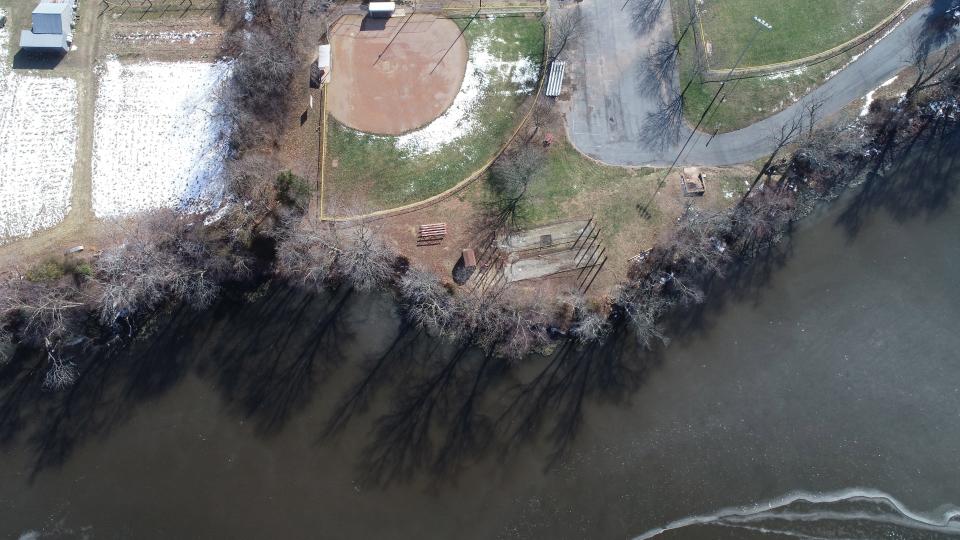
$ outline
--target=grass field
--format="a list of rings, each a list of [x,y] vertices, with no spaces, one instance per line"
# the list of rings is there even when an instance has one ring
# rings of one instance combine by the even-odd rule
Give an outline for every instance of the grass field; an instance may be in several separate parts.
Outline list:
[[[844,67],[854,55],[863,51],[861,46],[822,62],[780,74],[743,79],[727,85],[723,102],[712,110],[700,129],[706,132],[729,132],[746,126],[775,114],[824,82],[831,73]],[[696,71],[696,47],[693,34],[689,31],[681,42],[679,69],[682,88],[693,78],[693,81],[685,95],[684,110],[687,121],[694,124],[698,121],[719,87],[719,83],[703,82]],[[689,7],[687,0],[677,0],[672,5],[677,32],[682,31],[681,21],[690,20]],[[758,0],[732,0],[718,5],[733,12],[735,8],[727,6],[745,6],[765,3]],[[872,9],[881,4],[887,5],[887,14],[901,4],[900,0],[873,0]],[[783,23],[772,22],[775,31],[762,33],[761,37],[765,39],[784,27]],[[806,0],[807,4],[833,5],[836,0]],[[749,40],[749,32],[741,30],[737,39]],[[803,10],[795,7],[792,16],[802,19]],[[759,37],[751,50],[765,49]],[[864,2],[860,0],[851,0],[847,6],[848,11],[854,6]],[[782,4],[789,7],[799,3],[799,0],[785,0]],[[797,58],[810,52],[798,52],[787,56]],[[718,9],[714,3],[707,0],[708,9]],[[771,56],[759,62],[776,61],[776,57]],[[802,45],[797,45],[795,51],[803,51]],[[741,65],[746,66],[754,62],[743,61]],[[868,29],[875,23],[864,23]],[[785,40],[788,45],[794,42]]]
[[[734,170],[710,170],[707,194],[703,197],[684,198],[680,195],[675,173],[657,191],[657,187],[662,178],[662,169],[616,167],[599,164],[576,151],[564,137],[559,137],[547,151],[545,165],[532,180],[520,208],[521,226],[528,228],[552,222],[593,216],[601,228],[601,238],[610,257],[617,261],[610,266],[625,271],[628,258],[651,246],[659,235],[670,226],[688,203],[709,211],[727,207],[736,202],[744,189],[744,180],[756,173]],[[493,195],[487,190],[488,183],[477,183],[481,188],[473,191],[473,203],[480,204],[492,200]]]
[[[758,27],[752,16],[761,17],[773,26],[773,30],[762,30],[742,60],[741,66],[754,66],[787,61],[805,57],[826,50],[843,43],[869,30],[903,4],[902,0],[739,0],[707,0],[699,7],[704,36],[711,49],[709,63],[712,70],[732,67]],[[688,0],[677,0],[684,3]]]
[[[460,120],[441,117],[436,124],[400,137],[373,136],[350,129],[328,118],[325,194],[327,213],[335,215],[339,204],[371,210],[390,208],[421,200],[450,188],[478,169],[496,153],[512,132],[525,111],[523,104],[535,90],[542,61],[544,30],[539,20],[520,17],[501,17],[496,19],[460,20],[470,52],[464,86],[448,113],[460,107],[464,114]],[[438,126],[451,126],[441,130]]]

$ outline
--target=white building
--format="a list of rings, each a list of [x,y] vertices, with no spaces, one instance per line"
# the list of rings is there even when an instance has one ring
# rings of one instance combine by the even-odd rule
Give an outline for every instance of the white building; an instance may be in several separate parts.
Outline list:
[[[32,13],[32,29],[21,31],[20,46],[25,49],[32,50],[68,52],[70,47],[71,35],[71,25],[73,18],[73,9],[71,3],[45,2],[40,2]]]

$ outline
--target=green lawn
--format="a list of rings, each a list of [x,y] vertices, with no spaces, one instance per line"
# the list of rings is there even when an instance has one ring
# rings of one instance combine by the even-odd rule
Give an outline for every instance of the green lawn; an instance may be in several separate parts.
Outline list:
[[[539,20],[520,17],[502,17],[494,19],[461,19],[456,22],[466,28],[465,35],[472,60],[478,47],[498,60],[500,66],[489,66],[483,70],[485,74],[479,97],[469,111],[472,127],[462,136],[429,151],[413,149],[404,143],[404,138],[368,135],[343,126],[330,117],[328,121],[327,160],[325,195],[328,212],[335,215],[338,200],[351,205],[359,199],[365,210],[376,210],[395,207],[421,200],[450,188],[485,164],[499,149],[513,131],[525,112],[524,103],[536,89],[536,75],[540,71],[544,41],[543,27]],[[520,82],[520,66],[526,66],[534,75],[534,81]]]
[[[601,164],[582,155],[563,137],[557,137],[553,145],[546,150],[546,160],[543,167],[531,181],[519,210],[520,226],[526,228],[563,220],[593,217],[601,228],[601,239],[616,271],[625,271],[627,260],[643,249],[650,247],[664,230],[669,227],[687,204],[710,210],[725,208],[736,202],[744,189],[744,181],[752,178],[753,172],[734,169],[711,170],[706,197],[683,198],[678,193],[676,174],[671,175],[658,192],[657,187],[662,178],[663,169],[614,167]],[[489,204],[494,197],[487,182],[479,183],[463,197],[475,204]]]
[[[639,215],[636,206],[639,201],[646,201],[654,191],[657,177],[651,169],[633,169],[601,165],[581,155],[563,138],[559,138],[555,144],[548,150],[544,167],[531,182],[521,208],[521,215],[524,221],[532,225],[594,214],[608,227],[607,232],[614,234],[623,223]]]
[[[775,114],[824,82],[830,73],[841,68],[848,63],[853,55],[861,52],[862,47],[858,47],[834,58],[790,72],[739,80],[727,84],[724,94],[726,98],[710,112],[700,130],[707,132],[729,132],[746,126]],[[684,107],[685,117],[690,124],[696,124],[718,89],[720,83],[702,82],[696,71],[696,53],[693,32],[687,32],[681,42],[679,68],[682,88],[693,80],[685,96]],[[683,21],[690,20],[687,0],[676,0],[673,4],[675,25],[678,35],[683,29]],[[758,0],[731,0],[718,4],[731,11],[736,11],[729,6],[766,5]],[[872,0],[877,5],[886,4],[888,13],[901,4],[900,0]],[[835,0],[806,0],[809,5],[835,5]],[[764,50],[759,37],[752,50]],[[784,0],[782,4],[792,6],[800,0]],[[776,30],[783,28],[783,24],[770,20]],[[718,9],[712,1],[707,0],[708,9]],[[789,56],[800,57],[809,54],[808,50]],[[740,32],[739,39],[748,40],[750,36]],[[862,0],[850,0],[849,5],[857,5]],[[775,57],[769,57],[759,62],[776,61]],[[760,34],[765,38],[774,33]],[[744,61],[742,65],[757,63]]]
[[[850,40],[873,27],[903,4],[902,0],[706,0],[700,9],[704,35],[711,48],[709,63],[712,69],[731,68],[759,26],[752,18],[756,15],[773,25],[773,30],[762,30],[744,56],[741,66],[753,66],[794,60],[826,50]],[[675,0],[677,4],[688,0]]]

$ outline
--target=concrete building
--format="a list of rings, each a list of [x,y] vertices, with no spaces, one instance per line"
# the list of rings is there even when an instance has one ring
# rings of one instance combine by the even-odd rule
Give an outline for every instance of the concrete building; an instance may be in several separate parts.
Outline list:
[[[71,3],[40,2],[32,13],[32,29],[21,31],[20,46],[25,49],[32,50],[68,52],[72,38],[71,25],[73,18],[73,9]]]

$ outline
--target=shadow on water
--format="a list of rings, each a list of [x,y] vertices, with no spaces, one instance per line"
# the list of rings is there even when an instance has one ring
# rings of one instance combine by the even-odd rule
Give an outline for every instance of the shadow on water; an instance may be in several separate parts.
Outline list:
[[[856,236],[868,216],[880,209],[885,210],[894,219],[900,222],[918,216],[932,218],[948,208],[960,185],[960,176],[951,173],[958,164],[958,151],[960,147],[960,131],[956,128],[945,130],[942,120],[923,124],[919,133],[909,143],[898,149],[885,147],[871,169],[866,172],[866,180],[838,218],[838,223],[844,227],[849,236]]]
[[[464,467],[488,458],[510,460],[523,446],[547,446],[546,469],[562,462],[581,428],[586,402],[621,404],[638,391],[664,358],[663,350],[643,351],[620,318],[607,342],[582,346],[559,340],[550,356],[534,356],[514,365],[474,346],[449,343],[398,321],[389,297],[364,295],[345,288],[321,294],[274,286],[253,301],[234,294],[203,314],[185,309],[173,310],[142,330],[140,337],[121,350],[100,351],[77,362],[81,372],[74,386],[57,394],[42,391],[45,358],[22,352],[0,370],[0,445],[10,446],[25,438],[33,454],[33,475],[64,463],[81,444],[106,435],[136,414],[139,405],[162,396],[192,372],[213,386],[233,415],[252,420],[258,436],[271,437],[280,432],[323,391],[331,397],[329,410],[320,411],[328,421],[317,428],[318,444],[347,436],[345,428],[354,422],[370,428],[366,435],[345,442],[357,450],[357,474],[365,483],[379,485],[407,481],[422,473],[437,482],[453,482]],[[935,123],[928,128],[915,160],[884,175],[877,171],[843,208],[840,223],[853,235],[871,212],[883,208],[898,219],[941,212],[956,192],[958,175],[943,174],[955,166],[958,132],[943,133]],[[789,233],[785,242],[755,253],[749,264],[738,265],[709,285],[705,304],[677,311],[667,322],[668,334],[685,338],[708,331],[730,302],[757,302],[773,276],[791,256]],[[333,372],[345,371],[333,384]]]
[[[486,351],[466,346],[452,346],[419,339],[409,351],[416,353],[416,362],[407,362],[402,376],[396,379],[388,411],[374,420],[371,438],[364,449],[357,467],[366,483],[377,485],[408,481],[421,472],[429,473],[435,482],[454,481],[463,467],[494,455],[505,461],[524,444],[545,442],[551,447],[545,468],[551,468],[565,455],[581,424],[585,402],[589,399],[603,402],[620,403],[636,390],[660,357],[657,353],[638,353],[633,339],[625,332],[618,332],[606,343],[580,348],[563,341],[551,356],[529,358],[522,365],[514,366]],[[362,396],[367,390],[367,381],[377,378],[382,365],[379,358],[354,387]],[[331,426],[342,427],[342,416],[335,414]],[[349,410],[353,398],[348,398],[337,410]]]
[[[920,35],[915,45],[915,57],[925,57],[946,44],[955,37],[957,30],[957,20],[950,14],[953,10],[960,9],[960,0],[930,0],[931,8],[924,20],[924,30]]]
[[[227,331],[221,333],[222,341],[205,348],[208,352],[198,365],[200,373],[211,377],[226,401],[243,417],[253,419],[261,436],[278,433],[296,412],[304,408],[315,394],[317,387],[340,364],[345,355],[340,346],[354,331],[343,320],[343,311],[353,297],[353,290],[343,289],[322,298],[293,289],[285,289],[268,297],[254,308],[255,312],[232,320]]]
[[[101,350],[78,361],[79,377],[73,386],[58,393],[42,391],[46,359],[36,353],[22,352],[0,371],[0,445],[14,445],[24,433],[34,454],[33,475],[65,462],[79,445],[94,437],[103,437],[134,414],[138,405],[167,393],[192,370],[212,381],[230,407],[238,415],[254,420],[261,436],[274,434],[315,395],[316,386],[343,358],[337,345],[348,338],[352,330],[343,323],[342,312],[354,295],[348,289],[324,298],[290,289],[278,289],[252,305],[233,298],[221,301],[211,312],[200,313],[187,309],[176,309],[143,331],[141,336],[122,350]]]

